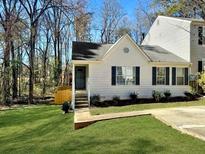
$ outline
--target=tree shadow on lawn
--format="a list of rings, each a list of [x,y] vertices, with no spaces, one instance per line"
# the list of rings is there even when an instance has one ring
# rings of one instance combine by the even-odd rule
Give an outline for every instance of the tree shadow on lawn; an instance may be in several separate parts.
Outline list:
[[[9,149],[13,151],[16,151],[23,152],[18,150],[22,149],[23,151],[24,153],[26,149],[29,149],[29,151],[36,150],[36,146],[41,145],[39,144],[44,144],[46,145],[51,143],[54,142],[60,138],[58,137],[64,136],[68,130],[73,128],[73,124],[71,127],[70,123],[71,125],[73,121],[73,114],[67,115],[66,116],[61,114],[57,115],[55,114],[49,118],[46,119],[45,117],[40,119],[35,118],[33,118],[38,120],[32,120],[31,125],[26,127],[25,128],[25,124],[21,123],[19,127],[22,127],[22,131],[16,132],[12,132],[7,135],[0,138],[0,144],[4,145],[2,146],[0,151],[5,151]],[[2,144],[5,143],[7,144]]]
[[[161,152],[165,150],[165,147],[160,145],[156,145],[154,141],[149,140],[142,138],[140,138],[132,142],[132,146],[135,146],[136,149],[133,151],[129,151],[132,152],[143,154],[155,152]]]
[[[21,110],[11,111],[1,111],[6,113],[0,114],[1,121],[0,122],[0,128],[3,127],[17,126],[22,125],[28,123],[36,122],[36,120],[43,119],[47,119],[51,117],[52,116],[56,115],[56,110],[42,109],[19,109]],[[12,112],[12,114],[9,113]],[[60,113],[60,108],[59,111]]]
[[[113,126],[111,121],[107,123],[102,122],[96,125],[83,129],[77,131],[73,130],[73,114],[64,115],[60,114],[55,111],[51,116],[46,119],[45,117],[40,117],[36,114],[34,115],[38,117],[29,117],[37,120],[31,120],[31,126],[27,127],[23,123],[24,117],[19,127],[22,127],[22,131],[16,132],[12,132],[7,135],[0,138],[0,142],[1,148],[0,153],[25,153],[29,152],[38,153],[80,153],[78,152],[87,153],[100,153],[120,151],[118,147],[130,153],[134,152],[143,153],[163,150],[164,147],[156,146],[153,141],[146,140],[145,138],[135,139],[129,139],[126,142],[127,136],[120,136],[121,131],[115,131],[116,128],[125,125],[125,123],[119,120],[115,121],[116,125],[117,126]],[[104,130],[100,128],[104,125],[108,126]],[[16,123],[13,125],[16,126]]]

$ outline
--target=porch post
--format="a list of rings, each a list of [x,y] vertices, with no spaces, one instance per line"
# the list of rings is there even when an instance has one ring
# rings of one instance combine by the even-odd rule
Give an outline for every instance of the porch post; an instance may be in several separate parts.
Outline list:
[[[88,65],[87,69],[88,68],[87,72],[89,73],[87,73],[88,77],[87,83],[88,81],[87,85],[89,86],[87,86],[88,96],[88,104],[90,108],[90,77],[89,72],[90,74],[89,67],[89,63]]]
[[[72,108],[74,111],[75,107],[75,66],[73,63],[72,70]]]

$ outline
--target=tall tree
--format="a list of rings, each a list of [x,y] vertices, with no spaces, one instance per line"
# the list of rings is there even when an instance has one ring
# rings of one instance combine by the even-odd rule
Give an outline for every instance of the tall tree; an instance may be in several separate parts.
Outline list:
[[[10,59],[11,51],[13,54],[14,50],[14,28],[19,18],[20,8],[18,11],[17,6],[17,0],[1,0],[0,3],[1,10],[0,15],[0,23],[3,28],[4,32],[3,36],[4,36],[4,44],[3,69],[3,101],[6,105],[7,104],[9,103],[10,91]]]
[[[39,20],[40,18],[49,7],[50,9],[52,0],[46,0],[48,1],[40,0],[19,0],[22,5],[24,8],[26,13],[29,18],[29,28],[30,32],[29,41],[29,47],[30,49],[28,53],[29,61],[29,104],[33,102],[34,82],[34,66],[35,54],[36,46],[37,32]]]
[[[132,36],[132,23],[129,21],[128,17],[124,17],[121,21],[117,29],[116,28],[115,36],[115,40],[117,40],[121,37],[126,34],[130,34],[128,35]]]
[[[124,13],[120,5],[117,0],[111,0],[113,1],[108,0],[104,0],[103,3],[103,5],[101,9],[102,10],[101,13],[101,33],[100,35],[102,44],[103,43],[114,43],[112,42],[116,39],[115,38],[113,34],[114,34],[116,30],[120,20],[121,20],[124,15]]]
[[[205,1],[203,0],[169,0],[170,1],[164,0],[154,0],[152,4],[153,7],[158,8],[158,13],[161,14],[170,16],[187,17],[192,17],[196,18],[200,17],[204,19],[205,19]]]

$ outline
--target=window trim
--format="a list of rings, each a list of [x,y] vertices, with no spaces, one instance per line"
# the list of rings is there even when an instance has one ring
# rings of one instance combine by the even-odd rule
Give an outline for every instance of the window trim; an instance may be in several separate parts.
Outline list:
[[[115,75],[116,82],[116,86],[135,86],[133,85],[138,86],[140,85],[136,85],[136,72],[135,71],[136,71],[135,68],[137,67],[135,66],[116,66],[116,77]],[[134,80],[134,83],[132,84],[126,84],[126,82],[125,80],[125,84],[118,84],[117,76],[118,78],[118,76],[122,76],[123,78],[123,75],[118,75],[117,68],[119,67],[123,68],[122,67],[128,68],[127,67],[132,68],[132,70],[135,70],[134,72],[133,71],[133,76],[132,76]],[[124,76],[129,76],[132,77],[130,75],[126,75]]]
[[[185,83],[185,67],[176,67],[176,86],[186,86]],[[183,71],[183,84],[178,84],[177,76],[178,78],[177,74],[177,71],[178,69],[182,69]]]
[[[156,85],[162,86],[166,85],[166,67],[156,67]],[[164,84],[158,84],[157,80],[158,78],[158,68],[164,68],[164,74],[165,72],[164,77],[165,81],[164,79]]]
[[[198,38],[198,43],[197,44],[201,46],[205,46],[205,26],[201,25],[203,26],[198,26],[198,30],[197,28],[198,32],[198,36],[197,34]],[[202,38],[200,39],[199,36],[199,29],[202,28],[202,30],[201,34]],[[201,42],[201,44],[199,43],[199,39]]]

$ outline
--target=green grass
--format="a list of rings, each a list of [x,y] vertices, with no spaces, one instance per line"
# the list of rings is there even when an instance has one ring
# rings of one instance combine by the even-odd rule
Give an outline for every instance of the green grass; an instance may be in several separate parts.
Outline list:
[[[20,109],[0,112],[0,153],[4,154],[9,153],[44,153],[42,154],[51,153],[78,153],[76,154],[83,153],[124,153],[122,154],[131,153],[164,153],[168,154],[175,153],[183,154],[192,153],[202,154],[205,150],[205,142],[187,135],[185,135],[169,127],[150,116],[144,116],[104,121],[98,122],[85,128],[78,130],[73,130],[73,114],[63,115],[58,106],[42,106],[38,108]]]
[[[99,107],[95,107],[90,110],[92,115],[96,115],[110,113],[118,112],[135,111],[148,109],[165,108],[175,107],[190,106],[198,106],[205,105],[205,100],[200,100],[196,101],[184,102],[179,102],[163,103],[153,103],[143,104],[129,105],[125,106],[109,107],[103,107],[105,108]]]

